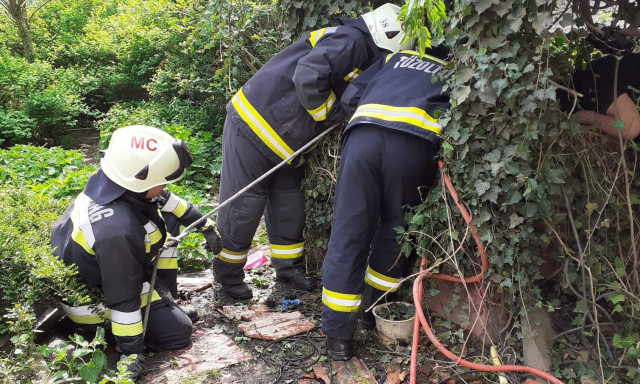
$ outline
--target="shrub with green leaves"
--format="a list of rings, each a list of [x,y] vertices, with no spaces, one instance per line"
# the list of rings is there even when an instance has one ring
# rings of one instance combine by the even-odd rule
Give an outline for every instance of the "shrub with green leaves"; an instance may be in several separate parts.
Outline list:
[[[29,185],[41,183],[53,178],[64,175],[70,171],[76,171],[83,166],[82,155],[79,151],[69,151],[58,147],[48,148],[23,145],[18,145],[7,149],[0,150],[0,184],[10,184],[16,187],[25,187]]]
[[[49,243],[50,232],[53,224],[66,208],[67,202],[43,197],[24,190],[0,186],[0,209],[3,213],[0,222],[0,245],[3,251],[0,255],[0,268],[3,272],[0,276],[0,290],[3,294],[0,298],[0,317],[6,315],[7,311],[17,305],[31,306],[35,303],[55,305],[56,298],[64,298],[71,303],[84,303],[88,301],[87,291],[73,268],[66,267],[60,260],[53,255]],[[4,321],[0,327],[0,333],[6,332],[8,328]]]

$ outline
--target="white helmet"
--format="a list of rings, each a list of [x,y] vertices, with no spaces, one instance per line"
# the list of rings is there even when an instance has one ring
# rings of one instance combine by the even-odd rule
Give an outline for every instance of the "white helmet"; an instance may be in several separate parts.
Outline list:
[[[148,126],[137,125],[120,128],[113,132],[107,151],[101,151],[101,168],[108,178],[125,189],[135,192],[143,192],[160,185],[176,182],[184,176],[185,170],[192,162],[192,157],[185,144],[162,130]]]
[[[388,3],[377,8],[370,12],[363,14],[362,17],[366,24],[376,45],[380,48],[388,50],[395,53],[404,50],[413,49],[415,40],[414,38],[405,38],[405,35],[402,21],[398,20],[398,16],[400,11],[400,6]]]

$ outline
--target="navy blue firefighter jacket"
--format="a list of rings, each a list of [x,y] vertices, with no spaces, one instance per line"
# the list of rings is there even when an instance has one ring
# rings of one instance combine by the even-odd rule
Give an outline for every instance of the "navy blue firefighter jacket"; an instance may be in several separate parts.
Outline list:
[[[227,105],[228,116],[233,119],[244,133],[276,163],[285,159],[332,124],[340,122],[347,116],[338,102],[348,84],[380,56],[380,51],[373,41],[363,19],[341,18],[340,25],[316,30],[282,50],[253,75]]]
[[[450,73],[444,66],[445,62],[435,57],[426,55],[421,59],[416,51],[403,51],[398,53],[388,55],[381,59],[366,70],[347,88],[342,97],[341,102],[344,109],[353,114],[344,132],[358,124],[374,124],[389,129],[405,132],[429,140],[437,146],[442,127],[438,122],[439,115],[450,106],[449,95],[441,90]]]

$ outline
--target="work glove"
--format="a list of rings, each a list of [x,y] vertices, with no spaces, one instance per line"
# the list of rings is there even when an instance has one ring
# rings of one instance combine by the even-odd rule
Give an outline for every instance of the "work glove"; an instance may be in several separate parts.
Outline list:
[[[122,355],[118,363],[119,370],[126,370],[126,377],[135,383],[141,377],[145,370],[144,364],[145,358],[143,353],[136,354]]]
[[[207,219],[206,223],[201,229],[202,234],[204,235],[205,241],[203,245],[206,250],[211,252],[215,255],[219,254],[222,249],[222,239],[218,234],[215,227],[213,220]]]

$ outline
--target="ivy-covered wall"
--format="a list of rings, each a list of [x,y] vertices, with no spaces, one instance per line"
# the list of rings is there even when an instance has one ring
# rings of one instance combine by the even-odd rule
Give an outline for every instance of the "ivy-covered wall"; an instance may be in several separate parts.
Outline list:
[[[489,293],[501,291],[515,320],[535,307],[547,309],[566,333],[555,346],[555,374],[571,382],[589,377],[601,382],[613,379],[625,382],[638,375],[638,350],[640,343],[637,315],[640,305],[637,204],[640,200],[638,180],[634,179],[638,148],[634,143],[608,138],[595,129],[583,130],[567,112],[560,111],[556,98],[557,89],[567,85],[574,67],[579,69],[583,61],[601,54],[585,40],[588,34],[577,11],[578,2],[507,0],[460,0],[447,2],[447,20],[440,20],[443,36],[434,35],[432,45],[444,44],[451,49],[450,70],[454,73],[447,87],[453,105],[441,121],[446,125],[441,153],[447,173],[452,179],[462,202],[467,206],[473,218],[472,222],[487,250],[490,267],[484,283]],[[427,266],[444,261],[438,271],[471,275],[478,271],[478,252],[457,210],[438,183],[423,204],[407,214],[404,227],[399,236],[405,255],[415,248],[427,258]],[[339,155],[338,138],[332,138],[308,165],[305,185],[307,200],[307,240],[319,265],[326,248],[331,212],[330,196],[333,192]],[[405,21],[418,9],[424,17],[426,5],[411,1]],[[622,9],[613,7],[605,18],[614,23]],[[587,350],[590,359],[575,358],[577,350]],[[316,1],[324,6],[338,2]],[[513,329],[518,333],[518,321]]]

